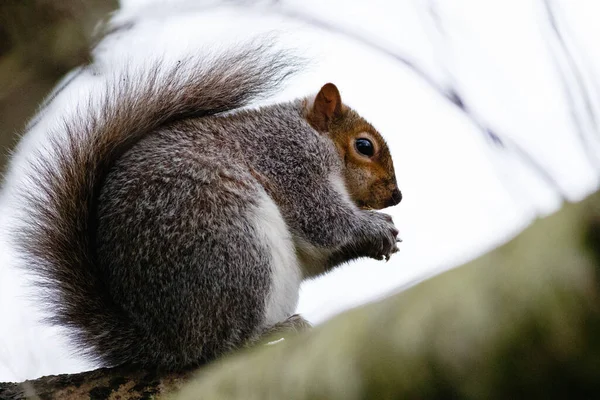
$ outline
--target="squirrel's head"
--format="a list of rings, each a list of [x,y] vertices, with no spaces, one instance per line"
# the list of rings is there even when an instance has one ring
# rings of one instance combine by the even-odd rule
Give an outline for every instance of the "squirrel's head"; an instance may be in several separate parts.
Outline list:
[[[331,83],[326,83],[316,96],[306,101],[306,117],[311,126],[320,132],[329,136],[334,143],[344,166],[344,179],[346,187],[352,199],[358,207],[365,208],[380,209],[398,204],[403,199],[397,185],[393,163],[389,149],[385,141],[376,129],[353,110],[342,103],[340,94],[336,86]]]

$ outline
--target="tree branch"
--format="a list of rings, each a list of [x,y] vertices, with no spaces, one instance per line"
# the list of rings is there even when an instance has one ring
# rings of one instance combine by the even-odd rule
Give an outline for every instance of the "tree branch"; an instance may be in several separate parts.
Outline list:
[[[189,372],[161,375],[152,372],[134,371],[123,368],[114,368],[112,369],[102,369],[76,374],[69,374],[45,377],[20,383],[0,383],[0,399],[18,400],[23,399],[65,400],[88,399],[151,399],[172,392],[181,387],[190,374]]]
[[[425,399],[594,398],[600,390],[600,280],[600,193],[579,204],[568,205],[557,214],[537,222],[511,242],[471,263],[425,282],[405,292],[343,314],[305,335],[249,354],[231,357],[205,369],[176,399],[307,399],[324,398],[332,400],[411,398]]]

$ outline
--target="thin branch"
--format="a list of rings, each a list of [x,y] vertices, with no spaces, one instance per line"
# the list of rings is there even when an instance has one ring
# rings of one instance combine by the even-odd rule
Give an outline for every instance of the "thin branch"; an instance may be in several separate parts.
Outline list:
[[[565,197],[559,185],[541,164],[528,152],[522,147],[507,136],[501,139],[495,131],[494,131],[481,120],[478,115],[467,106],[466,101],[459,93],[457,88],[455,89],[449,92],[452,97],[451,102],[465,113],[471,121],[495,147],[508,148],[521,159],[525,160],[527,164],[533,167],[546,183],[553,182],[548,186],[552,186],[559,195],[564,201]],[[437,9],[437,4],[436,0],[429,0],[427,10],[429,16],[440,38],[447,38],[447,32]],[[450,87],[455,88],[459,87],[456,83],[455,77],[447,66],[441,59],[440,63],[445,70],[446,78]],[[512,190],[508,189],[505,181],[502,180],[507,191],[512,195]],[[448,48],[449,44],[445,42],[444,46],[439,45],[439,48]],[[516,196],[512,197],[516,200]]]
[[[485,124],[467,104],[462,96],[454,89],[444,87],[437,82],[418,65],[407,57],[398,53],[391,51],[377,43],[340,25],[336,25],[313,15],[309,15],[281,7],[278,7],[277,13],[288,18],[298,20],[325,31],[345,36],[390,58],[406,66],[430,87],[464,113],[469,120],[495,145],[512,150],[536,172],[540,178],[560,196],[562,200],[566,200],[566,194],[560,185],[529,152],[515,142],[506,138]]]
[[[597,117],[592,104],[591,96],[584,82],[583,74],[574,59],[573,53],[567,44],[564,38],[564,34],[558,23],[558,19],[554,10],[554,1],[548,0],[542,0],[546,10],[550,24],[558,42],[566,56],[566,60],[570,65],[578,86],[581,91],[582,98],[585,104],[585,108],[590,119],[596,128],[599,126]]]
[[[598,133],[598,122],[594,110],[590,96],[586,88],[582,74],[578,67],[568,46],[565,41],[557,20],[553,7],[550,0],[542,0],[550,28],[559,46],[562,53],[562,57],[566,60],[568,72],[571,74],[575,82],[575,89],[582,100],[584,104],[584,109],[590,122]],[[590,165],[595,169],[600,166],[600,158],[594,150],[597,145],[592,144],[584,126],[583,118],[577,111],[575,96],[567,82],[567,73],[560,66],[557,53],[549,46],[557,71],[561,78],[564,93],[568,101],[571,117],[575,128],[582,143],[582,147]]]

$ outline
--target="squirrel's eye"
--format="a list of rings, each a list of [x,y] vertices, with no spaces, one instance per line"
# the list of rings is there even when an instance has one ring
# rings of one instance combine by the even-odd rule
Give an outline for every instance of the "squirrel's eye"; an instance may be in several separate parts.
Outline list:
[[[374,147],[371,141],[367,139],[364,138],[360,138],[355,141],[355,146],[357,151],[361,154],[368,157],[372,157],[374,154]]]

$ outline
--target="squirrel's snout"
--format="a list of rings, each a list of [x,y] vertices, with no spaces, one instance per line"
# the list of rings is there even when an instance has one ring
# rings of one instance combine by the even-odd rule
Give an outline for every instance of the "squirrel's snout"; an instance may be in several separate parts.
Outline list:
[[[387,205],[388,207],[393,206],[394,206],[400,203],[402,199],[402,195],[401,191],[397,188],[395,188],[392,193]]]

